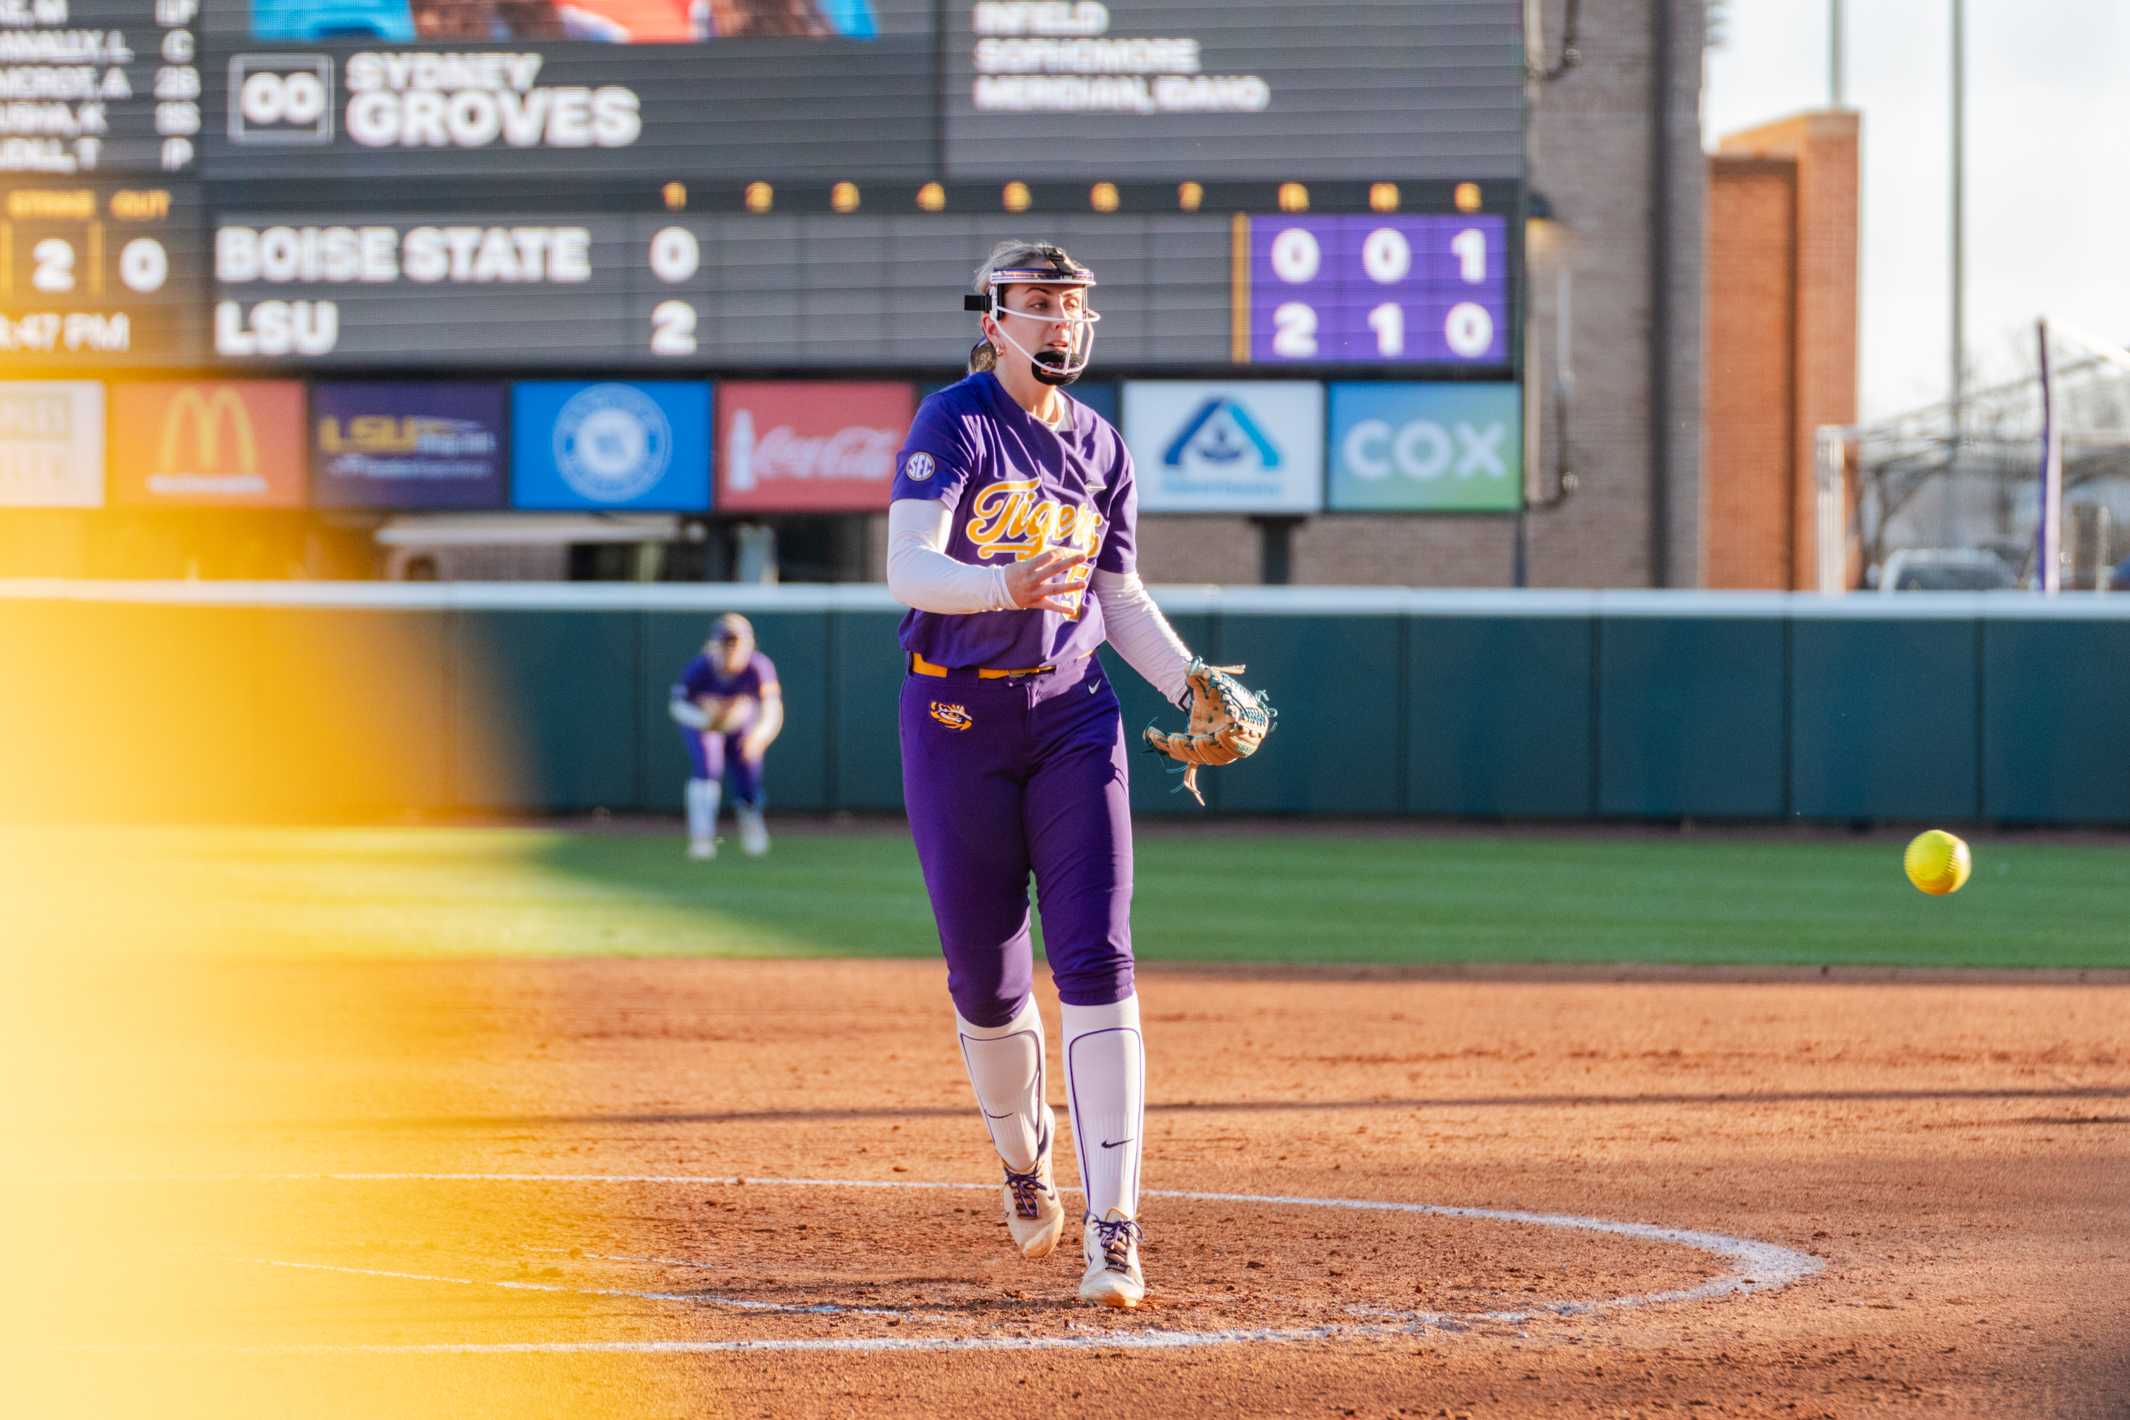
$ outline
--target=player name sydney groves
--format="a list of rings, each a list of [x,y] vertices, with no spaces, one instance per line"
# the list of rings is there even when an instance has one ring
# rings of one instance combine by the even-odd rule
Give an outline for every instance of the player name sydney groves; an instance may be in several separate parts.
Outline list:
[[[641,102],[635,91],[621,85],[538,85],[544,57],[535,53],[446,53],[361,51],[347,58],[345,132],[355,143],[371,147],[485,148],[499,143],[514,148],[617,148],[632,145],[642,134]]]

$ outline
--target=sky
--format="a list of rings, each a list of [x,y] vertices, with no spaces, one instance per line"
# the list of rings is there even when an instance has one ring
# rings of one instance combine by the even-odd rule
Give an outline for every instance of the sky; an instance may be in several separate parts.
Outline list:
[[[2044,314],[2130,346],[2130,0],[1966,0],[1966,340],[1972,384],[2011,378],[2032,365],[2033,320]],[[1844,0],[1846,104],[1862,111],[1861,408],[1867,422],[1943,400],[1950,382],[1951,0]],[[1708,55],[1703,106],[1703,140],[1830,102],[1829,0],[1728,0],[1723,46]]]

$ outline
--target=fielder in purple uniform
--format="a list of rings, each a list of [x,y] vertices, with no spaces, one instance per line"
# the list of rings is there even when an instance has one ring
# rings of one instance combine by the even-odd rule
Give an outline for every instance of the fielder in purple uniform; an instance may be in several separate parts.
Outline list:
[[[716,855],[715,829],[724,785],[729,778],[742,851],[752,858],[768,852],[762,780],[762,759],[784,724],[781,689],[773,663],[757,649],[753,627],[743,616],[730,612],[719,619],[701,653],[689,662],[672,688],[669,707],[691,758],[691,775],[685,787],[691,858],[709,860]]]
[[[1047,1104],[1044,1028],[1033,997],[1028,881],[1035,880],[1048,961],[1061,1002],[1067,1097],[1085,1195],[1082,1299],[1128,1309],[1143,1299],[1139,1214],[1145,1063],[1129,926],[1133,868],[1126,749],[1117,700],[1094,653],[1105,640],[1168,698],[1180,702],[1191,655],[1153,604],[1136,572],[1134,465],[1116,429],[1064,390],[1090,363],[1095,275],[1054,245],[1009,241],[992,252],[964,303],[982,322],[969,377],[924,401],[898,458],[889,517],[888,584],[908,608],[899,633],[907,668],[899,705],[906,808],[940,935],[965,1065],[1005,1172],[1003,1195],[1008,1231],[1024,1257],[1048,1256],[1065,1225],[1051,1166],[1054,1113]]]

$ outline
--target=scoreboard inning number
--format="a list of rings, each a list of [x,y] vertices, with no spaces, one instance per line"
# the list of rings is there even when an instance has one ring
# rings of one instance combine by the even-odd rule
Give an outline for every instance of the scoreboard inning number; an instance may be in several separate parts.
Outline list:
[[[655,356],[682,357],[695,354],[698,347],[696,333],[699,311],[689,300],[670,298],[656,303],[650,315],[650,350]],[[666,285],[680,285],[694,278],[701,265],[700,243],[695,234],[680,226],[668,226],[655,233],[649,245],[648,263],[653,276]]]
[[[1503,336],[1508,290],[1502,217],[1479,214],[1471,217],[1416,216],[1292,218],[1261,220],[1252,230],[1252,294],[1248,309],[1251,359],[1270,362],[1500,363],[1507,360]]]

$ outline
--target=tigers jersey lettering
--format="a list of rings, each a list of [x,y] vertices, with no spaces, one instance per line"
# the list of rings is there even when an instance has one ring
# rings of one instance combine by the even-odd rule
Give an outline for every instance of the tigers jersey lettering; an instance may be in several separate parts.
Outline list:
[[[1093,570],[1133,570],[1136,491],[1130,459],[1116,430],[1093,411],[1065,394],[1067,418],[1055,427],[1033,417],[1010,397],[992,374],[982,373],[934,394],[921,407],[900,453],[891,498],[933,500],[948,510],[946,556],[976,566],[1032,558],[1047,549],[1075,549],[1087,558],[1068,574],[1073,590],[1060,600],[1069,610],[1017,610],[945,615],[912,610],[902,623],[903,648],[946,666],[1018,666],[1075,660],[1090,655],[1104,638],[1100,600],[1088,594]]]
[[[1087,554],[1090,559],[1066,573],[1076,589],[1067,595],[1072,607],[1070,618],[1077,621],[1085,610],[1086,586],[1092,576],[1092,556],[1098,550],[1104,518],[1093,507],[1071,504],[1042,496],[1040,479],[1007,479],[987,485],[970,502],[970,516],[962,531],[978,560],[989,561],[1003,554],[1017,561],[1028,560],[1048,548],[1070,548]]]

